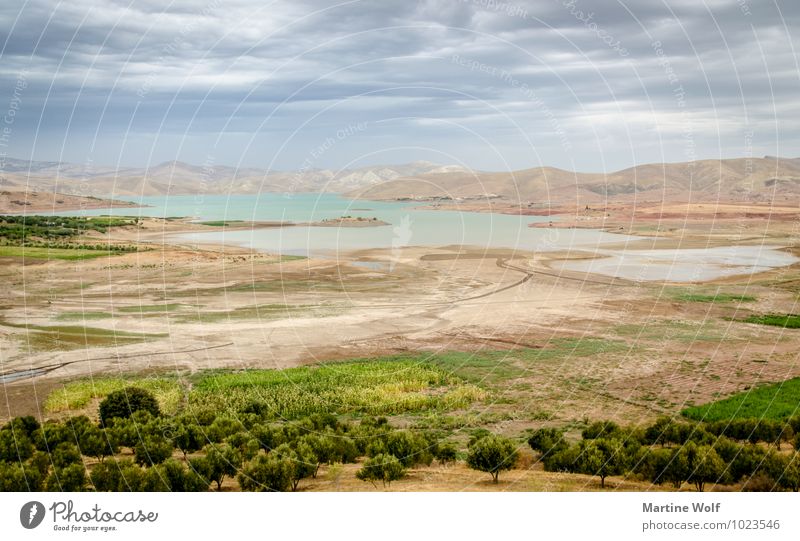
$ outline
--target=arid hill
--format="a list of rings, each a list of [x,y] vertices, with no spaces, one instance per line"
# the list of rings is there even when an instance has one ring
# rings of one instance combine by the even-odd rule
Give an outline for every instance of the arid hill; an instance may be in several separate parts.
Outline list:
[[[239,168],[216,164],[194,165],[178,161],[167,162],[147,168],[116,168],[89,164],[85,166],[63,162],[47,162],[9,159],[5,160],[0,177],[0,186],[7,189],[101,196],[139,196],[213,194],[276,192],[326,192],[341,193],[376,185],[396,178],[420,175],[435,175],[440,172],[468,171],[460,166],[448,166],[422,161],[399,165],[365,167],[352,169],[334,170],[308,168],[295,171],[271,171],[253,168]]]
[[[542,167],[504,173],[468,172],[429,174],[400,178],[348,193],[352,197],[377,200],[412,199],[484,199],[498,197],[516,202],[535,204],[565,203],[592,204],[608,200],[623,201],[651,201],[670,200],[778,202],[796,204],[800,195],[800,159],[766,157],[749,159],[706,160],[682,163],[646,164],[611,173],[579,173],[548,167]]]

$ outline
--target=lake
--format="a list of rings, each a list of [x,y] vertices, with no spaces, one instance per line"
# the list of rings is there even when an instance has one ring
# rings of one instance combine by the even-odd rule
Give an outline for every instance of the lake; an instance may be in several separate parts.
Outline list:
[[[291,194],[262,193],[257,195],[160,196],[122,199],[147,206],[139,208],[99,209],[61,214],[86,216],[109,214],[148,217],[191,217],[199,221],[223,220],[313,222],[344,216],[376,218],[391,225],[372,227],[312,227],[302,226],[228,230],[182,234],[177,239],[183,242],[216,243],[240,246],[272,253],[321,257],[336,257],[355,250],[401,248],[405,246],[438,246],[461,245],[483,248],[508,248],[534,252],[568,250],[596,254],[598,258],[556,262],[551,266],[556,269],[594,273],[640,281],[665,281],[684,282],[703,281],[728,276],[754,273],[797,263],[800,259],[773,246],[745,246],[671,250],[604,249],[611,244],[623,244],[643,238],[587,229],[530,228],[531,223],[552,221],[552,217],[520,216],[500,214],[421,209],[419,203],[350,200],[334,194],[295,193]]]

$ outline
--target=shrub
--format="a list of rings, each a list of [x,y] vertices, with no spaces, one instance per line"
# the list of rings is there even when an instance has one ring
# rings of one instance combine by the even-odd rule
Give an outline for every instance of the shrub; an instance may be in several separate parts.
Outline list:
[[[444,465],[456,462],[458,451],[456,445],[450,442],[445,443],[439,443],[435,446],[433,454],[440,464]]]
[[[31,457],[34,451],[34,446],[26,432],[19,430],[4,428],[0,433],[0,461],[13,462],[22,462]]]
[[[136,463],[145,466],[150,466],[162,463],[172,456],[173,449],[172,442],[161,436],[155,436],[145,435],[134,448],[135,458]]]
[[[56,468],[64,468],[70,465],[77,464],[83,465],[81,454],[76,446],[70,443],[65,442],[58,445],[55,450],[51,454],[52,465]]]
[[[18,462],[0,462],[0,492],[19,492],[38,491],[42,490],[47,471],[46,467],[43,472],[32,465]]]
[[[389,432],[386,441],[386,452],[400,460],[404,467],[411,467],[418,464],[423,464],[428,465],[432,462],[433,457],[426,439],[419,435],[407,430]]]
[[[89,426],[79,437],[79,444],[80,450],[83,455],[94,457],[102,462],[106,456],[113,455],[119,451],[119,447],[116,442],[111,432],[94,426]]]
[[[73,463],[63,467],[56,467],[46,480],[45,487],[47,491],[79,492],[84,490],[88,481],[85,468],[82,464]]]
[[[153,394],[143,389],[136,387],[129,387],[111,393],[100,403],[99,410],[100,419],[103,424],[114,418],[127,418],[137,411],[146,411],[156,417],[160,415],[160,408]]]
[[[174,459],[170,459],[149,469],[144,474],[142,489],[149,492],[161,491],[182,492],[195,492],[206,491],[210,482],[195,471],[187,468],[180,462]]]
[[[274,456],[261,454],[245,464],[237,476],[238,481],[242,490],[251,491],[286,491],[290,489],[294,472],[294,465],[290,460],[278,458]]]
[[[373,483],[380,480],[384,486],[390,485],[392,481],[398,480],[405,476],[405,469],[401,461],[392,455],[386,454],[379,454],[365,461],[361,469],[356,473],[356,477],[363,481],[369,481]]]
[[[549,455],[560,452],[568,446],[567,442],[564,439],[562,431],[552,428],[542,428],[533,432],[528,441],[529,446],[535,451],[540,452],[543,458]]]
[[[468,466],[473,469],[486,472],[491,474],[494,484],[498,482],[499,472],[512,469],[516,462],[518,457],[518,452],[514,443],[506,438],[494,435],[490,435],[479,439],[472,444],[468,450],[467,461]]]
[[[96,465],[92,470],[90,476],[91,481],[97,492],[117,492],[138,491],[142,490],[143,486],[145,471],[129,459],[125,459],[117,460],[112,458]]]
[[[598,421],[590,425],[582,431],[582,438],[586,440],[591,439],[605,438],[617,436],[620,436],[622,431],[619,425],[612,421]]]

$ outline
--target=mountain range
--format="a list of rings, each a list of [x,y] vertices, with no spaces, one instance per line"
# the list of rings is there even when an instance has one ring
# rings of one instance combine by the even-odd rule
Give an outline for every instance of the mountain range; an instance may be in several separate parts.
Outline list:
[[[294,171],[272,171],[254,168],[238,168],[221,165],[199,166],[177,161],[167,162],[147,168],[118,168],[103,166],[85,166],[62,162],[30,161],[6,158],[0,173],[0,186],[6,190],[44,191],[103,197],[148,195],[213,194],[273,192],[326,192],[341,193],[354,198],[381,200],[448,200],[498,198],[515,202],[551,204],[555,202],[586,204],[607,200],[730,200],[797,204],[800,200],[800,158],[781,158],[767,156],[760,158],[746,158],[646,164],[608,173],[573,172],[551,167],[541,167],[509,172],[490,172],[471,170],[457,165],[443,165],[422,161],[399,165],[375,166],[341,170],[313,169]]]

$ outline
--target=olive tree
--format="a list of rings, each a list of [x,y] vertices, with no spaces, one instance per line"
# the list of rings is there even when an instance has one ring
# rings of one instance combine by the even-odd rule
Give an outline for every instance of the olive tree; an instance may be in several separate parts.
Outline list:
[[[488,435],[477,440],[469,446],[467,457],[467,464],[470,468],[492,474],[494,484],[498,482],[498,478],[501,471],[512,469],[516,463],[518,456],[517,447],[512,441],[502,437],[494,435]]]
[[[104,424],[111,419],[116,418],[127,418],[137,411],[146,411],[156,417],[160,415],[160,409],[158,403],[153,394],[143,389],[136,387],[128,387],[111,393],[100,403],[99,410],[99,415],[102,423]]]
[[[294,471],[294,464],[289,460],[270,455],[261,454],[244,465],[236,477],[243,491],[275,491],[284,492],[291,488]]]
[[[390,485],[392,481],[398,480],[405,476],[405,469],[401,461],[394,456],[389,454],[379,454],[366,460],[361,468],[357,471],[356,476],[359,480],[372,482],[381,481],[384,486]]]

